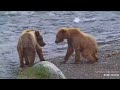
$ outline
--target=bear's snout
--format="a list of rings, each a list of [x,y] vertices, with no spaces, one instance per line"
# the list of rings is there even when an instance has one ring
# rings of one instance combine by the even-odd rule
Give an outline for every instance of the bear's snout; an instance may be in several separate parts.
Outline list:
[[[44,43],[40,46],[44,47],[46,44]]]

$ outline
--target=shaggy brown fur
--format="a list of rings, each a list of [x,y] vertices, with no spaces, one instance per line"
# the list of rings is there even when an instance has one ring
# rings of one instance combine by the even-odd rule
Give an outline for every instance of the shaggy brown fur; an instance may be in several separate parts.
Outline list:
[[[33,65],[35,60],[35,55],[37,51],[38,57],[39,55],[40,60],[44,61],[46,59],[44,59],[41,46],[45,46],[46,45],[43,40],[42,36],[40,35],[39,31],[30,30],[26,30],[24,31],[23,31],[19,39],[17,46],[17,50],[19,55],[20,65],[21,69],[22,68],[26,66],[24,65],[31,66]],[[24,63],[25,61],[25,65]]]
[[[66,62],[73,53],[75,49],[75,62],[73,63],[78,63],[80,60],[80,53],[81,53],[83,57],[92,61],[92,62],[96,62],[98,59],[96,53],[97,55],[97,45],[96,41],[92,36],[85,33],[79,30],[81,29],[78,28],[61,28],[58,32],[56,36],[56,40],[55,43],[59,43],[63,41],[65,39],[67,39],[68,45],[67,53],[66,54],[63,62],[61,63],[66,63]]]

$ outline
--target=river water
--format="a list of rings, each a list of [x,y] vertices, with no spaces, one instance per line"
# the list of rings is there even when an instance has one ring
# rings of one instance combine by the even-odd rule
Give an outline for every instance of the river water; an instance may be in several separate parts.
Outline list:
[[[59,29],[59,28],[64,27],[74,27],[81,28],[81,31],[83,31],[92,35],[96,38],[99,45],[108,45],[115,42],[120,42],[120,12],[118,11],[0,11],[0,78],[10,78],[8,79],[16,78],[16,72],[18,69],[19,65],[19,61],[16,47],[17,45],[18,39],[20,35],[21,32],[26,29],[35,29],[39,30],[43,37],[47,45],[43,48],[44,55],[46,59],[54,58],[59,56],[63,56],[65,55],[67,46],[66,41],[57,45],[54,43],[55,39],[55,36]],[[38,56],[37,59],[38,61]]]

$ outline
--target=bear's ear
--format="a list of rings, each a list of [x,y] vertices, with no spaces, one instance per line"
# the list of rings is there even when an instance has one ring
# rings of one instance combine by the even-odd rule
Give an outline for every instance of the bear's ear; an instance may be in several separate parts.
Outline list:
[[[65,29],[61,29],[61,32],[64,33],[67,31]]]
[[[35,33],[36,39],[39,45],[41,46],[41,43],[40,42],[42,38],[39,32],[40,31],[35,31]]]
[[[40,35],[39,31],[35,31],[35,33],[36,37]]]

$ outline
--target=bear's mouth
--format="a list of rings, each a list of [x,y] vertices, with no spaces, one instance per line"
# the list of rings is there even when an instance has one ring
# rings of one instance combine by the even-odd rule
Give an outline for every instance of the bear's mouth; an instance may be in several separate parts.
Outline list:
[[[63,41],[62,40],[60,41],[55,41],[55,43],[59,43]]]
[[[47,44],[44,43],[39,45],[41,46],[42,47],[43,47]]]
[[[64,41],[63,40],[56,40],[55,43],[59,43]]]
[[[57,41],[55,41],[55,43],[60,43]]]

